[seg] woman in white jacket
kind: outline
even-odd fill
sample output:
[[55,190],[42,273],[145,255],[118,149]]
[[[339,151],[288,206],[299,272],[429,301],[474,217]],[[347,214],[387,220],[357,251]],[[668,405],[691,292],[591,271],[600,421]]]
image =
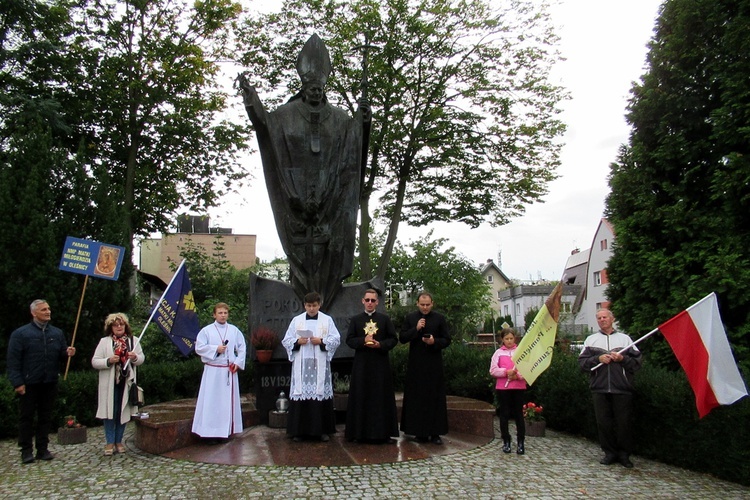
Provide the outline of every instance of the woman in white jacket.
[[105,336],[100,341],[91,360],[93,368],[99,370],[98,403],[96,418],[103,419],[106,442],[103,454],[111,456],[114,452],[122,453],[126,451],[122,441],[126,424],[131,419],[132,407],[129,400],[130,387],[135,382],[136,368],[146,360],[140,345],[135,345],[127,316],[122,313],[114,313],[106,317],[104,327]]

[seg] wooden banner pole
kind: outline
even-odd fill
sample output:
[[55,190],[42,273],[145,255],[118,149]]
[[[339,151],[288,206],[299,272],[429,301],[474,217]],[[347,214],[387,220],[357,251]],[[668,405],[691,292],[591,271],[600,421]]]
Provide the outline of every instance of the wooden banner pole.
[[[76,336],[80,318],[82,306],[86,290],[88,280],[89,276],[85,274],[85,277],[82,292],[78,310],[74,329],[71,342],[70,347],[74,347]],[[67,362],[64,376],[64,380],[66,380],[70,365],[71,358],[69,355]]]

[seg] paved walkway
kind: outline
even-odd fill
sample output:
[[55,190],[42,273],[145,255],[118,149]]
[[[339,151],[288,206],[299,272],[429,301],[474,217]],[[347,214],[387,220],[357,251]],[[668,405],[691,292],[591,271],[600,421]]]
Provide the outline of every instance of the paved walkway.
[[485,445],[448,455],[390,463],[325,467],[258,466],[209,464],[145,454],[134,448],[133,425],[129,423],[125,441],[128,453],[112,457],[103,457],[103,427],[89,429],[87,444],[59,446],[52,435],[51,451],[58,457],[50,462],[20,463],[20,454],[14,440],[0,441],[0,499],[39,498],[117,499],[126,498],[164,499],[243,498],[373,498],[504,499],[527,498],[561,499],[576,498],[660,498],[677,499],[750,498],[750,488],[634,456],[635,469],[626,469],[618,465],[603,466],[598,463],[601,454],[597,445],[587,440],[548,430],[544,438],[527,437],[527,453],[523,456],[501,453],[501,441],[496,439]]

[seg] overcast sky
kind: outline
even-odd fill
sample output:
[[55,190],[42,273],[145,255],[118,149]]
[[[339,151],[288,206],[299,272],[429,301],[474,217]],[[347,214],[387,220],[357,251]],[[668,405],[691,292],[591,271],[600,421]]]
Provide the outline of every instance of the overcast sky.
[[[498,262],[498,253],[502,253],[501,268],[508,277],[521,280],[560,279],[567,259],[574,248],[588,249],[604,210],[604,201],[608,191],[607,179],[610,163],[616,159],[619,146],[627,142],[629,130],[624,115],[631,86],[644,73],[646,49],[661,2],[656,0],[562,0],[550,10],[560,38],[560,50],[566,59],[555,67],[553,81],[567,88],[573,98],[563,103],[562,119],[567,125],[558,173],[560,178],[551,183],[545,201],[528,207],[525,215],[500,228],[482,226],[474,230],[460,224],[433,224],[434,237],[446,237],[458,252],[477,264],[491,258]],[[241,195],[228,196],[220,207],[210,211],[212,225],[233,228],[235,234],[257,234],[257,256],[264,261],[284,256],[277,234],[260,167],[259,154],[250,159],[250,167],[255,177],[250,187],[243,189]],[[399,240],[405,243],[426,234],[429,229],[414,229],[402,224],[399,230]]]

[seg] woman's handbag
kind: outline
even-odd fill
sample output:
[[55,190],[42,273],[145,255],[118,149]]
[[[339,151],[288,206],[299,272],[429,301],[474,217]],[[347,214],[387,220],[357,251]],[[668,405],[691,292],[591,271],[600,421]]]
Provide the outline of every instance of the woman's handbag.
[[143,389],[134,382],[130,387],[129,400],[131,406],[135,406],[139,407],[144,406],[144,396]]

